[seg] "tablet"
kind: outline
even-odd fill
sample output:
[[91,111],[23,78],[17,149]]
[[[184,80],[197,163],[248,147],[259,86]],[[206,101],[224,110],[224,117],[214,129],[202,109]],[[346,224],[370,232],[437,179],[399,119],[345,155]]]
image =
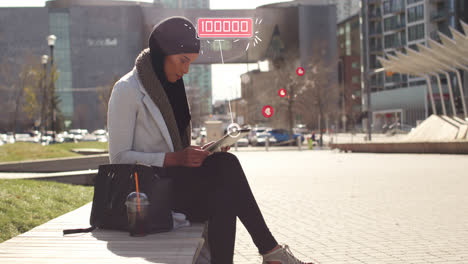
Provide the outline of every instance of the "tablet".
[[245,136],[249,134],[250,130],[251,129],[241,129],[237,132],[232,133],[232,132],[225,135],[220,139],[211,145],[204,149],[205,150],[212,152],[220,152],[222,147],[230,146],[234,144],[240,139]]

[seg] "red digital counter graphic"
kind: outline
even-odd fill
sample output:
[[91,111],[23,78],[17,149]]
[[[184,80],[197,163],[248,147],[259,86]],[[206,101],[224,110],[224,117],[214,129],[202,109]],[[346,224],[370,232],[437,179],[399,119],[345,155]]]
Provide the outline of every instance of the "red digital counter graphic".
[[251,38],[253,35],[253,23],[251,18],[198,18],[198,37],[201,38]]
[[263,108],[262,112],[264,116],[264,117],[269,118],[273,115],[274,112],[273,107],[272,107],[269,105],[265,105]]
[[281,98],[282,96],[282,98],[286,96],[287,94],[286,90],[283,88],[281,89],[280,89],[278,93]]
[[298,67],[296,71],[297,75],[302,76],[305,74],[305,71],[303,67]]

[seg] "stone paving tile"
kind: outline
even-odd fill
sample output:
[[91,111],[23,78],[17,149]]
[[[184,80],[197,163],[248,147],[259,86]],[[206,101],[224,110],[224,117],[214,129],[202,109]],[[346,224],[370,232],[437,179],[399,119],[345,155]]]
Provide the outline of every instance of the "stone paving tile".
[[[287,243],[295,254],[302,259],[324,263],[468,263],[468,180],[466,168],[468,156],[440,155],[378,154],[339,153],[334,151],[289,151],[271,152],[235,152],[242,164],[269,228],[280,243]],[[239,220],[236,235],[235,263],[261,263],[261,257],[247,232]]]

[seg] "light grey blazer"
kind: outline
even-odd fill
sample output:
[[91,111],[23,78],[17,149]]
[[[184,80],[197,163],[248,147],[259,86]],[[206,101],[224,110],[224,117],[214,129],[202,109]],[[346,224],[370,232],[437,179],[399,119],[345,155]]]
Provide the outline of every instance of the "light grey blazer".
[[174,151],[170,134],[160,110],[152,100],[146,91],[139,79],[136,67],[133,70],[124,76],[115,84],[109,101],[108,110],[109,150],[110,163],[125,163],[129,164],[138,163],[149,165],[162,167],[164,163],[165,153]]

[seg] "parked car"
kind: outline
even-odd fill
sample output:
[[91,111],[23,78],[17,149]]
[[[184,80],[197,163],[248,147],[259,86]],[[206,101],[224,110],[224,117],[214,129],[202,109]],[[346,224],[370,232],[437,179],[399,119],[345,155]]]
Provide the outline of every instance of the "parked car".
[[58,138],[62,141],[57,141],[61,143],[62,142],[73,142],[74,140],[74,135],[70,134],[66,131],[62,132],[58,134],[57,133],[57,138]]
[[85,135],[87,135],[89,133],[87,129],[72,129],[68,131],[68,133],[73,139],[73,140],[77,141],[81,141]]
[[237,141],[237,146],[240,147],[245,147],[249,145],[248,139],[247,136],[245,136],[241,138]]
[[108,140],[108,132],[105,130],[103,129],[100,129],[93,131],[91,134],[95,136],[97,141],[100,142],[107,142]]
[[[268,132],[275,138],[278,143],[279,143],[290,140],[289,135],[289,131],[285,129],[272,129],[272,130]],[[298,137],[300,137],[302,143],[303,140],[304,142],[304,137],[303,135],[298,133],[294,133],[293,135],[294,143],[295,144]]]
[[55,138],[54,136],[54,132],[52,131],[46,131],[44,136],[42,137],[41,142],[42,145],[46,145],[53,142],[56,143],[61,143],[65,142],[65,139],[62,133],[55,133]]
[[[44,145],[49,145],[52,141],[53,140],[52,136],[46,135],[45,135],[41,137],[40,141],[41,145],[46,146]],[[56,137],[56,141],[57,143],[57,139]]]
[[13,136],[12,132],[8,132],[7,134],[2,134],[0,138],[4,143],[9,144],[14,144],[16,142],[14,137]]
[[302,134],[302,135],[310,133],[310,131],[308,130],[306,125],[302,124],[298,124],[294,129],[293,127],[293,132],[298,134]]
[[106,130],[102,129],[98,129],[89,134],[86,134],[82,136],[81,141],[90,141],[107,142],[108,140],[108,135]]
[[39,138],[38,137],[34,137],[29,134],[30,133],[17,133],[16,132],[15,137],[16,142],[22,142],[37,143],[39,142]]
[[268,127],[255,127],[253,128],[252,128],[248,136],[248,140],[249,144],[253,145],[252,142],[257,140],[255,138],[261,133],[263,133],[272,129]]
[[271,145],[277,143],[277,140],[273,137],[272,137],[270,133],[266,132],[262,132],[264,133],[259,133],[254,137],[252,139],[252,143],[251,141],[252,146],[265,146],[267,138],[269,138],[269,144]]

